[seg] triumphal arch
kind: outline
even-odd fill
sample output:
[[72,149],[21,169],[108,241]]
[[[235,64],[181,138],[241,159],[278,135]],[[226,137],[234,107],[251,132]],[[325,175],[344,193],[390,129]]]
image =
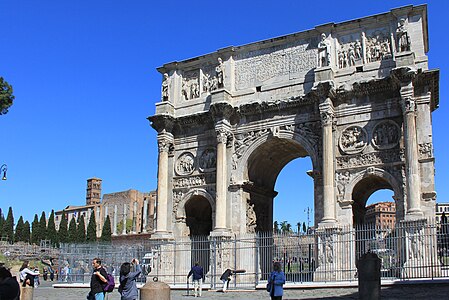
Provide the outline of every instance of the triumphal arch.
[[[223,48],[213,53],[187,60],[166,64],[158,69],[162,76],[162,98],[156,105],[156,113],[148,119],[158,134],[158,176],[156,229],[152,239],[172,239],[192,235],[226,236],[272,230],[273,216],[273,202],[277,193],[274,189],[276,179],[283,167],[297,157],[310,157],[313,166],[315,226],[327,242],[337,239],[338,227],[363,223],[363,213],[368,197],[380,188],[393,190],[398,222],[424,223],[433,217],[435,208],[434,165],[431,113],[439,106],[439,71],[428,69],[428,33],[426,5],[401,7],[382,14],[337,24],[331,23],[306,31],[241,46]],[[334,252],[334,261],[338,260],[338,253]]]

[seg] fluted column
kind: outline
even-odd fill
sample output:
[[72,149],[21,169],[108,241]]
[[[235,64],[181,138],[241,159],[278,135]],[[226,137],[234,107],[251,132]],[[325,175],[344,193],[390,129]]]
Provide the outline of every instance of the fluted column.
[[333,133],[334,109],[332,102],[329,97],[319,105],[322,127],[322,142],[323,146],[322,159],[323,197],[323,217],[321,223],[331,224],[336,222],[335,212],[336,206],[335,206],[334,183],[334,176],[335,172],[334,167],[334,156]]
[[124,235],[126,234],[127,212],[127,204],[124,204],[123,207],[123,225],[122,234]]
[[406,169],[406,180],[407,202],[406,219],[418,217],[422,217],[423,213],[420,206],[420,183],[419,162],[416,125],[416,102],[414,98],[413,87],[411,79],[409,82],[403,83],[402,82],[400,91],[401,99],[401,105],[403,113],[404,138]]
[[229,125],[225,121],[221,121],[216,127],[217,139],[217,157],[216,180],[216,206],[215,231],[223,231],[227,229],[227,222],[226,218],[227,214],[227,173],[227,153],[226,149],[227,145],[228,137],[230,133],[229,129]]
[[118,212],[117,205],[114,205],[114,209],[113,226],[113,235],[117,235],[117,220]]
[[143,202],[143,209],[142,224],[142,228],[143,226],[142,232],[146,233],[147,231],[147,220],[148,210],[147,205],[148,207],[147,200],[146,198]]
[[172,146],[173,136],[169,133],[166,132],[158,135],[158,141],[159,152],[158,161],[158,175],[157,198],[157,212],[156,231],[156,235],[161,234],[167,233],[168,229],[167,225],[168,217],[168,193],[169,181],[168,174],[169,164],[168,166],[169,154],[170,149]]

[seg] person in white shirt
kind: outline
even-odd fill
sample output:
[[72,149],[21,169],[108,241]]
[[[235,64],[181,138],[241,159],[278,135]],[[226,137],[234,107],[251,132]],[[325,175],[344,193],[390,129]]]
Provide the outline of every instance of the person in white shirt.
[[39,272],[37,271],[33,271],[28,268],[28,261],[25,261],[22,265],[19,271],[20,271],[20,283],[21,281],[23,287],[25,287],[27,285],[34,287],[35,276],[39,276]]

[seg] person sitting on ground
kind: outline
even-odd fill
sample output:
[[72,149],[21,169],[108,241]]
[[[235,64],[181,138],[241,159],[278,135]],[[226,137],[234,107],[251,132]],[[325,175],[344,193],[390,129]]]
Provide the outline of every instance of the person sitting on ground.
[[220,280],[222,280],[223,284],[223,290],[222,288],[223,293],[225,293],[230,281],[231,281],[232,271],[233,270],[229,269],[230,268],[226,269],[224,273],[221,275]]
[[32,271],[32,270],[28,268],[28,261],[24,261],[19,271],[20,271],[20,283],[21,281],[23,287],[25,287],[27,285],[34,287],[35,276],[38,276],[40,272],[36,271]]
[[20,289],[19,285],[15,276],[13,277],[9,270],[3,266],[1,266],[0,269],[0,299],[3,300],[19,300],[20,298]]
[[138,259],[134,258],[132,261],[136,268],[134,272],[131,272],[131,263],[126,262],[121,265],[120,272],[120,277],[119,281],[120,283],[119,288],[119,292],[121,295],[121,300],[136,300],[138,297],[138,291],[136,283],[136,278],[141,274],[142,270],[140,265]]

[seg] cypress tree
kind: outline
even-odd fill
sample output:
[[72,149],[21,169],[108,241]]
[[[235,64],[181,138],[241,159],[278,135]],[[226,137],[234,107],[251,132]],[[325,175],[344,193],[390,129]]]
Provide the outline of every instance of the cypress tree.
[[91,214],[87,228],[87,232],[86,241],[89,242],[94,242],[97,240],[96,231],[96,225],[95,214],[93,211]]
[[12,209],[12,207],[9,207],[8,214],[3,227],[3,231],[5,234],[9,243],[13,243],[14,241],[14,219]]
[[24,234],[24,223],[23,218],[24,217],[20,216],[16,226],[15,233],[15,237],[14,239],[16,242],[25,241]]
[[86,240],[86,233],[85,226],[84,215],[80,215],[79,220],[78,218],[77,233],[76,242],[80,243],[84,243]]
[[37,214],[35,214],[34,219],[31,225],[32,230],[31,235],[31,243],[33,244],[37,244],[40,235],[39,230],[39,222]]
[[39,235],[37,243],[40,243],[41,240],[43,240],[47,239],[47,227],[46,216],[44,211],[43,210],[41,216],[39,220],[39,226],[38,224],[39,230]]
[[23,237],[24,235],[24,242],[30,243],[31,242],[30,225],[29,221],[26,221],[24,224]]
[[56,229],[55,224],[54,210],[52,210],[50,216],[48,220],[47,229],[47,239],[49,239],[50,240],[52,245],[54,245],[58,246],[59,243],[58,236]]
[[77,241],[77,226],[75,218],[72,218],[69,225],[68,234],[68,238],[67,242],[70,243],[76,243]]
[[68,220],[67,222],[65,211],[63,211],[61,218],[60,224],[59,225],[58,238],[60,243],[66,243],[69,241],[68,232]]
[[107,216],[102,229],[102,232],[100,240],[106,242],[110,242],[111,240],[112,233],[111,230],[111,224],[110,219],[108,214]]

